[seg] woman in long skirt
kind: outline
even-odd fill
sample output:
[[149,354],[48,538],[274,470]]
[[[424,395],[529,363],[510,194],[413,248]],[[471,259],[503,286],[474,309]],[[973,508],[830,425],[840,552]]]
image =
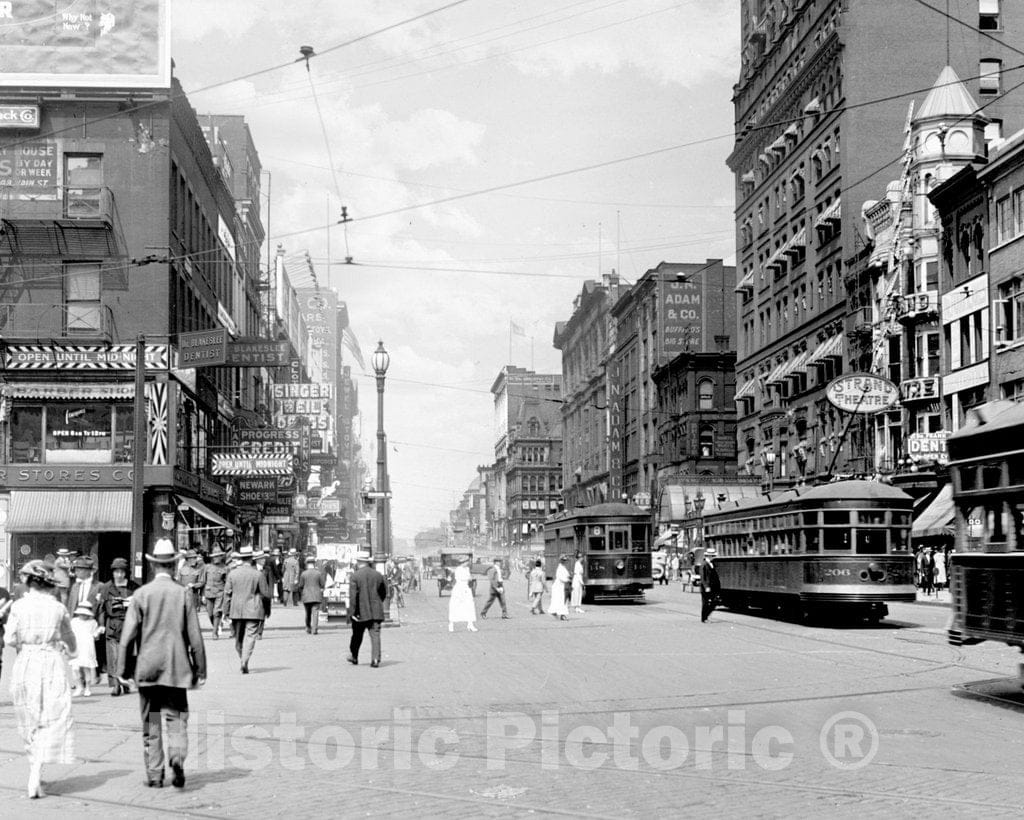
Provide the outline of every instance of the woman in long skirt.
[[570,604],[573,608],[575,613],[583,614],[582,602],[584,591],[584,568],[580,553],[576,553],[576,557],[571,582],[571,597]]
[[70,689],[66,654],[75,655],[77,646],[66,609],[53,595],[54,580],[52,570],[41,561],[31,561],[21,570],[27,587],[26,594],[12,605],[6,628],[7,640],[18,652],[9,684],[16,718],[29,761],[28,797],[35,798],[43,796],[41,784],[42,766],[46,763],[74,763]]
[[478,631],[475,625],[476,619],[475,603],[470,585],[471,575],[467,560],[460,564],[454,571],[454,581],[449,606],[449,632],[454,631],[455,623],[466,622],[469,631]]
[[561,555],[551,589],[551,597],[549,611],[553,616],[562,620],[568,620],[568,613],[566,593],[566,586],[570,581],[570,573],[566,566],[567,556]]

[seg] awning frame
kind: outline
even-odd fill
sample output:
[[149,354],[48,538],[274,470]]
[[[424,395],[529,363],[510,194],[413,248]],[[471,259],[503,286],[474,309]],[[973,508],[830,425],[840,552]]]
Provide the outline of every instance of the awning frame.
[[188,525],[188,521],[183,512],[190,509],[195,513],[213,524],[215,526],[188,527],[189,530],[217,530],[224,529],[233,531],[237,526],[231,523],[198,500],[187,496],[177,496],[179,502],[177,508],[183,519]]

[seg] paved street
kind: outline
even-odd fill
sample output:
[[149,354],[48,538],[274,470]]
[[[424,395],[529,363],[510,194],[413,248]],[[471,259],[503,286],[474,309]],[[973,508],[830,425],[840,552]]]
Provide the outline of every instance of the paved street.
[[5,671],[0,719],[0,787],[7,817],[249,817],[287,812],[290,817],[403,815],[461,817],[539,815],[606,817],[697,814],[864,817],[940,813],[957,816],[1012,817],[1024,812],[1024,776],[1021,772],[1023,711],[1009,703],[1018,695],[1014,683],[986,683],[972,696],[956,687],[1016,675],[1017,654],[1003,646],[950,647],[944,638],[946,607],[912,604],[893,606],[890,621],[877,628],[810,627],[725,612],[699,623],[699,596],[674,586],[654,588],[646,605],[593,605],[567,623],[529,614],[523,583],[512,584],[508,622],[494,609],[477,634],[446,631],[446,602],[428,580],[424,592],[410,594],[402,628],[385,630],[382,668],[368,667],[368,645],[358,668],[344,662],[348,633],[334,624],[307,637],[298,609],[276,609],[247,677],[240,675],[231,642],[208,642],[211,674],[206,688],[193,694],[188,784],[184,791],[144,789],[135,697],[111,699],[103,686],[91,699],[74,701],[80,765],[48,767],[49,798],[30,803],[22,791],[27,768],[11,716]]

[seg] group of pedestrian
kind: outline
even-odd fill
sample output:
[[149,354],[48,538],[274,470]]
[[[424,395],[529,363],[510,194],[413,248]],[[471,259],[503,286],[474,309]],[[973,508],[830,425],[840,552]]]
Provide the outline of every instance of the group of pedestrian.
[[947,562],[947,555],[944,549],[937,549],[933,547],[922,547],[916,554],[916,574],[918,588],[926,595],[932,595],[943,589],[948,587]]

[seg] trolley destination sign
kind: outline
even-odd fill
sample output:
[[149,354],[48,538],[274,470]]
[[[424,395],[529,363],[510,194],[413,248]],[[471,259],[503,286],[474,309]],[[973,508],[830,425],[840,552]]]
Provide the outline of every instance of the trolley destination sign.
[[891,407],[898,401],[899,393],[897,386],[887,379],[869,374],[849,374],[833,380],[826,388],[826,397],[834,406],[843,411],[855,413],[874,413]]

